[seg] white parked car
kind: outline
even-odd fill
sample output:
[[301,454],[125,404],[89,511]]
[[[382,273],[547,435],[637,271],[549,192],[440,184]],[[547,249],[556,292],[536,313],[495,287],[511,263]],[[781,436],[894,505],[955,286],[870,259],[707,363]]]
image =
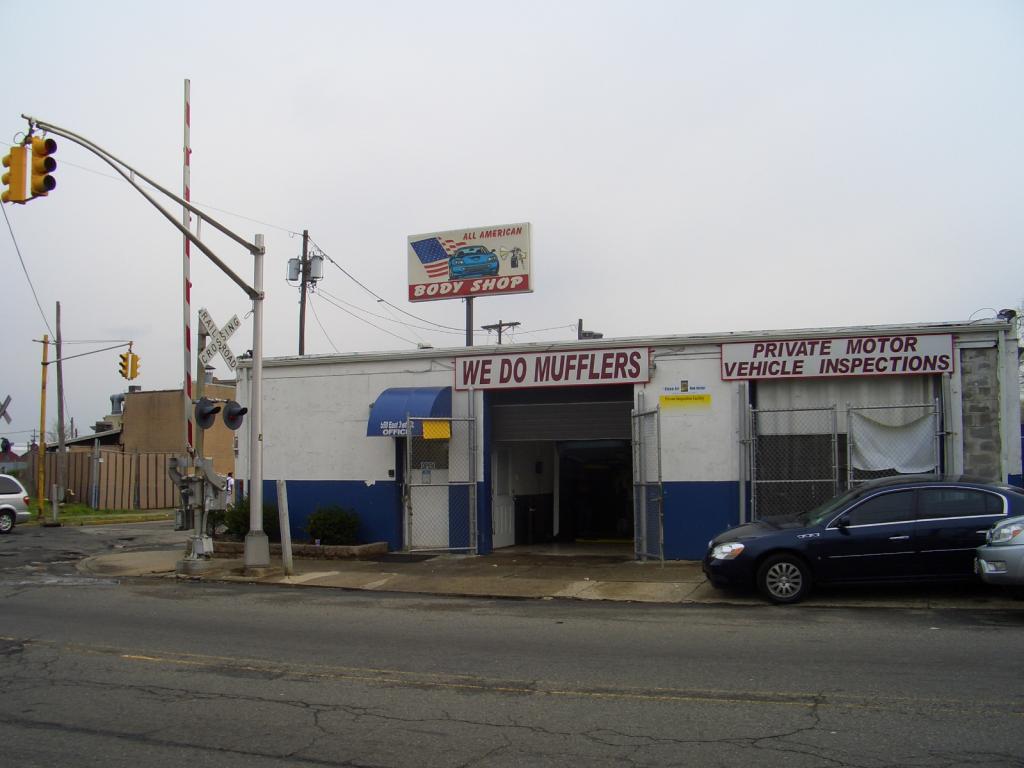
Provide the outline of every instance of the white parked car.
[[975,570],[984,581],[991,584],[1007,586],[1019,596],[1024,597],[1024,516],[1017,516],[995,524],[987,533],[985,544],[976,549]]
[[29,496],[18,479],[9,475],[0,474],[0,534],[10,533],[16,524],[27,522],[30,518],[29,505]]

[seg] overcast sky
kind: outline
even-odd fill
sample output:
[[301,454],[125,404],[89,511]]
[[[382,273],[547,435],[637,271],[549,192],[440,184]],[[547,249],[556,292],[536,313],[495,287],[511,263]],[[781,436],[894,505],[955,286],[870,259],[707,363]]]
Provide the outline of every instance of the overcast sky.
[[[26,113],[85,136],[178,194],[182,190],[183,80],[191,79],[192,200],[246,238],[262,232],[267,241],[265,351],[270,357],[297,353],[299,290],[285,281],[287,260],[300,254],[303,228],[331,259],[306,317],[308,354],[462,345],[464,322],[462,300],[407,303],[407,235],[512,222],[531,222],[535,293],[476,300],[475,325],[518,320],[517,341],[572,340],[577,318],[609,337],[977,319],[1020,304],[1024,190],[1024,3],[1019,0],[792,2],[443,2],[54,2],[36,5],[0,0],[7,67],[0,123],[7,144],[20,139]],[[3,385],[13,420],[0,433],[21,444],[39,427],[40,338],[55,328],[55,302],[61,301],[63,331],[66,356],[133,339],[145,389],[180,389],[183,380],[182,237],[146,201],[90,152],[59,138],[57,190],[24,206],[5,205],[0,231],[3,309]],[[114,350],[65,362],[66,405],[81,434],[110,411],[109,395],[126,389]],[[231,342],[236,355],[252,347],[251,305],[239,288],[192,249],[193,313],[205,306],[220,325],[237,313],[244,321]],[[251,281],[252,258],[206,226],[199,234],[231,267]],[[55,372],[50,368],[47,430],[56,424]],[[374,293],[425,321],[412,320],[360,288],[342,268]]]

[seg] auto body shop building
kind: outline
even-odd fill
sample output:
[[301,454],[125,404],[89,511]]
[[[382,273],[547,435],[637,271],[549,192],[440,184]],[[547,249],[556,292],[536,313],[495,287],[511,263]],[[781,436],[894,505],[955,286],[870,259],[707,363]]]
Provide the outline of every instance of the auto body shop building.
[[[1022,484],[1017,332],[1012,318],[974,322],[719,334],[277,358],[264,360],[263,417],[264,496],[275,499],[275,480],[286,480],[292,528],[300,538],[309,514],[318,506],[339,505],[359,513],[363,541],[387,541],[392,550],[443,550],[484,554],[509,545],[555,541],[632,540],[638,558],[697,559],[712,536],[738,521],[806,510],[857,482],[896,473],[936,472],[971,475]],[[238,399],[247,403],[251,385],[251,361],[240,361]],[[248,478],[248,440],[240,435],[237,475]]]

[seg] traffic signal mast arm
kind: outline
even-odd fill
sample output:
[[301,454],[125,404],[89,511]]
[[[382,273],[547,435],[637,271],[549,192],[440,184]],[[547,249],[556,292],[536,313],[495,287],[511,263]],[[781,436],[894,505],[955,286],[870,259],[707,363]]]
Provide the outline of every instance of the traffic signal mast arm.
[[251,243],[233,232],[183,199],[171,192],[89,140],[70,131],[23,114],[23,118],[29,121],[30,129],[40,129],[67,139],[87,149],[107,163],[156,208],[160,211],[165,218],[232,280],[254,301],[263,297],[256,289],[250,286],[221,260],[186,227],[144,190],[135,180],[136,176],[248,250],[253,255],[262,254],[264,249],[262,245]]

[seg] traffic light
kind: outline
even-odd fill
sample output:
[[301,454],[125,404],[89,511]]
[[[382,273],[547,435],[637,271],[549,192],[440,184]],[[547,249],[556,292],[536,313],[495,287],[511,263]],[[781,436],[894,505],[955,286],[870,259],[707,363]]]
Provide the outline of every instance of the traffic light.
[[214,423],[215,415],[222,409],[219,405],[212,401],[204,397],[195,403],[195,421],[197,426],[201,429],[207,429]]
[[132,380],[138,377],[139,373],[139,356],[134,353],[129,353],[128,368],[128,379]]
[[225,404],[222,416],[223,422],[231,430],[238,430],[242,424],[244,415],[248,412],[247,408],[232,400],[228,400]]
[[31,138],[32,155],[31,170],[29,190],[32,197],[44,196],[56,187],[56,181],[51,174],[58,166],[53,156],[57,148],[57,143],[53,138],[34,137]]
[[5,169],[2,176],[2,182],[5,188],[0,193],[0,201],[7,202],[24,203],[28,198],[27,188],[28,150],[26,146],[11,146],[9,152],[2,160],[2,164]]
[[130,378],[129,374],[130,370],[130,353],[119,353],[120,364],[119,362],[119,371],[121,376],[126,379]]

